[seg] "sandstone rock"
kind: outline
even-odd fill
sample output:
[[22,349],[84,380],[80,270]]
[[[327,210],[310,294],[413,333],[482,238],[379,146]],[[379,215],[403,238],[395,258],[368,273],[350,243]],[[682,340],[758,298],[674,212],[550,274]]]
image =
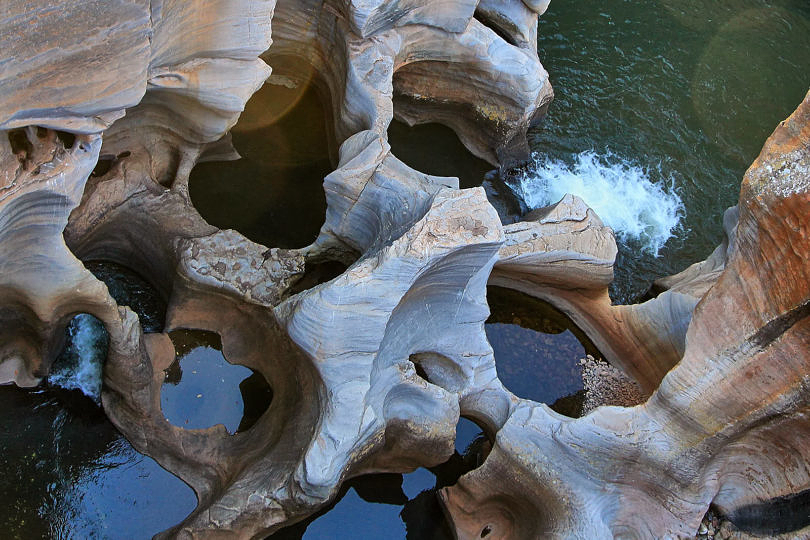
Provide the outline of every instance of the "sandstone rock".
[[[797,111],[777,128],[744,178],[740,199],[740,217],[724,272],[698,305],[688,331],[684,356],[645,404],[632,408],[603,407],[576,421],[559,417],[542,405],[525,404],[515,410],[499,433],[492,452],[483,466],[443,492],[443,499],[461,538],[478,538],[485,530],[495,538],[550,538],[675,537],[692,535],[711,501],[734,521],[743,522],[753,514],[765,519],[769,505],[801,504],[801,495],[808,487],[805,446],[797,441],[806,439],[808,351],[810,336],[806,307],[810,302],[804,257],[808,242],[808,222],[800,218],[810,201],[810,93]],[[792,523],[757,522],[757,527],[779,535],[806,524],[801,517]]]
[[[10,52],[0,82],[0,148],[0,381],[34,385],[47,374],[71,314],[88,311],[102,320],[112,339],[102,396],[105,412],[132,444],[192,485],[200,502],[192,514],[162,537],[263,537],[326,506],[347,478],[371,472],[404,472],[442,462],[451,454],[458,417],[475,419],[495,442],[484,464],[441,493],[459,538],[551,538],[674,537],[694,535],[710,503],[743,526],[777,504],[790,510],[810,487],[807,470],[808,358],[808,188],[810,184],[810,97],[774,134],[745,178],[738,209],[725,215],[726,241],[707,260],[660,282],[663,293],[642,305],[612,306],[607,292],[617,248],[612,233],[581,199],[571,196],[504,227],[481,188],[459,191],[457,179],[423,175],[395,157],[386,138],[394,116],[409,123],[440,122],[452,127],[471,152],[504,167],[526,158],[525,134],[553,95],[536,50],[536,21],[549,1],[454,3],[296,0],[189,3],[176,0],[47,5],[14,0],[0,14],[0,40]],[[319,238],[305,249],[289,251],[261,245],[207,224],[193,207],[187,175],[198,161],[237,157],[227,134],[250,96],[271,73],[265,61],[275,67],[273,83],[301,89],[313,83],[330,105],[329,137],[337,167],[324,180],[328,211]],[[638,406],[602,406],[575,420],[513,395],[501,385],[485,331],[487,283],[510,287],[549,301],[569,315],[600,348],[612,365],[592,369],[594,394],[605,376],[652,396]],[[259,371],[274,389],[273,405],[249,430],[230,436],[223,426],[188,431],[166,422],[159,405],[163,371],[176,357],[167,333],[143,335],[134,312],[119,306],[81,261],[109,260],[138,270],[168,302],[165,332],[184,327],[218,332],[227,359]],[[307,264],[335,259],[350,265],[340,276],[293,295],[293,286]],[[806,524],[785,521],[766,525],[774,536]]]
[[686,329],[697,299],[676,291],[668,291],[654,299],[639,305],[612,306],[607,288],[613,277],[613,264],[617,250],[612,232],[581,199],[567,194],[560,202],[547,208],[537,210],[528,215],[526,221],[505,226],[506,240],[490,279],[491,284],[515,289],[547,301],[568,315],[590,338],[610,362],[621,369],[639,383],[644,393],[650,393],[672,366],[676,364],[683,354]]

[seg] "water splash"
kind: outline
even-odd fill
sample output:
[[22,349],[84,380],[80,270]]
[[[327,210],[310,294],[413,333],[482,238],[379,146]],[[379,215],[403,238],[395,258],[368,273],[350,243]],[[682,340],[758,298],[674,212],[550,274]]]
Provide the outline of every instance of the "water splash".
[[640,243],[643,249],[656,255],[673,233],[679,223],[684,211],[683,203],[671,186],[661,182],[656,183],[651,180],[649,171],[613,154],[602,156],[590,151],[575,155],[573,164],[540,156],[535,153],[530,167],[519,179],[518,185],[513,188],[531,210],[556,203],[567,193],[579,196],[595,211],[605,224],[611,227],[619,240],[626,243],[634,240]]
[[103,364],[106,358],[109,337],[101,321],[89,314],[78,314],[70,322],[67,328],[67,343],[61,354],[53,364],[51,373],[48,377],[48,384],[70,390],[78,390],[100,404]]

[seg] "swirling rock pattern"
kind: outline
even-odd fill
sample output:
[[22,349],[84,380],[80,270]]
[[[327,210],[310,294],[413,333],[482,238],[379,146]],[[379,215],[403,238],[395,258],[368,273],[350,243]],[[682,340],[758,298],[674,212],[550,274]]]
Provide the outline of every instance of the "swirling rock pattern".
[[[807,265],[810,97],[774,134],[745,178],[739,205],[725,216],[726,242],[707,260],[659,283],[661,295],[641,305],[612,306],[607,292],[617,251],[613,235],[583,200],[571,196],[504,226],[481,188],[458,190],[458,180],[420,173],[396,158],[386,137],[394,117],[411,124],[437,121],[453,128],[470,152],[504,168],[527,158],[526,133],[554,96],[536,50],[537,21],[549,1],[384,2],[365,0],[113,1],[11,2],[0,10],[0,40],[7,53],[0,84],[0,383],[34,386],[48,373],[72,314],[87,311],[102,320],[111,336],[102,397],[105,412],[134,445],[191,485],[199,498],[195,512],[160,537],[262,538],[317,511],[333,499],[346,479],[370,472],[403,472],[444,462],[451,454],[459,416],[477,421],[495,442],[484,464],[441,493],[458,538],[611,537],[676,537],[693,533],[710,502],[733,519],[749,522],[772,504],[796,505],[810,485],[807,475],[808,280]],[[293,89],[312,82],[330,107],[329,138],[335,169],[323,179],[328,211],[317,240],[301,250],[281,250],[208,225],[192,205],[187,180],[196,162],[237,157],[228,136],[248,98],[268,79]],[[637,407],[602,407],[575,421],[512,394],[502,386],[484,328],[487,284],[509,287],[549,301],[574,319],[613,363],[651,397]],[[167,332],[180,327],[218,332],[228,359],[260,372],[275,390],[272,405],[250,429],[230,436],[222,425],[191,431],[167,424],[160,409],[160,388],[175,351]],[[144,335],[133,311],[116,303],[82,263],[105,259],[140,271],[168,301],[165,330]],[[349,269],[325,283],[301,289],[309,265],[334,260]]]

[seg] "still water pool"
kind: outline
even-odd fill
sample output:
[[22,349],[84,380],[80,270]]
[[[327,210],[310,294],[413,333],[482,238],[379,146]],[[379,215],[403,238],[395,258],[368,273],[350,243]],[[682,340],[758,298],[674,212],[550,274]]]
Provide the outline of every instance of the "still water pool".
[[[810,4],[805,0],[555,0],[539,24],[539,51],[557,95],[544,122],[529,133],[536,160],[524,170],[519,190],[535,206],[557,195],[546,193],[576,187],[586,198],[604,194],[600,212],[621,238],[616,280],[611,292],[616,301],[629,301],[645,291],[653,279],[677,271],[709,254],[719,241],[722,210],[736,202],[741,177],[772,129],[798,105],[810,83]],[[147,538],[181,520],[196,504],[192,490],[148,458],[135,452],[88,399],[78,411],[57,393],[1,387],[0,400],[5,406],[0,434],[1,487],[5,502],[0,521],[6,538]],[[221,163],[204,164],[191,175],[192,196],[206,218],[215,224],[240,229],[254,240],[278,247],[301,247],[313,240],[323,219],[324,201],[319,181],[330,169],[326,134],[318,131],[315,144],[297,145],[298,140],[313,141],[313,127],[322,125],[324,113],[313,94],[289,105],[307,124],[296,127],[256,110],[232,139],[244,157],[233,182],[223,181]],[[442,469],[360,479],[348,484],[330,511],[277,534],[278,539],[445,538],[449,534],[435,503],[434,488],[447,482],[481,455],[474,446],[478,427],[464,421],[454,462]],[[465,185],[474,185],[487,166],[474,163],[459,173]],[[250,106],[273,100],[285,90],[266,87]],[[140,318],[161,327],[163,314],[158,309]],[[408,145],[408,134],[393,126],[397,146]],[[241,208],[239,194],[253,192],[249,207]],[[306,182],[314,196],[301,197],[300,182]],[[577,353],[580,342],[558,331]],[[288,226],[305,215],[306,229]],[[405,149],[400,152],[409,162],[420,156]],[[513,329],[514,337],[523,339],[523,329]],[[224,205],[239,211],[222,215]],[[269,198],[273,207],[255,206]],[[267,165],[281,163],[281,170],[270,170]],[[618,189],[613,183],[633,178]],[[261,136],[276,139],[259,144]],[[257,185],[257,175],[269,180]],[[469,159],[459,150],[456,159]],[[301,148],[318,152],[303,155]]]

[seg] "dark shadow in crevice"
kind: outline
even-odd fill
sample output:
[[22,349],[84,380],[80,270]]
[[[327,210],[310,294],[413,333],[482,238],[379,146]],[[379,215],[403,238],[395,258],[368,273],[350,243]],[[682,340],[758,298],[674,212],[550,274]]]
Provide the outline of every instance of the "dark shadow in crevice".
[[326,207],[323,179],[331,170],[325,108],[314,86],[292,87],[267,83],[251,97],[237,123],[230,132],[233,146],[242,158],[232,161],[208,161],[196,164],[190,175],[189,188],[193,204],[207,222],[221,229],[235,229],[251,240],[268,247],[301,248],[311,244],[316,238],[325,219]]
[[33,145],[28,138],[26,131],[23,129],[15,129],[7,132],[7,135],[12,152],[19,157],[20,161],[25,161],[29,159],[34,150]]
[[410,355],[409,359],[414,365],[417,375],[428,382],[444,389],[450,392],[458,392],[464,387],[466,380],[464,374],[454,361],[447,357],[441,354],[433,352],[418,352]]
[[[476,9],[473,17],[483,25],[490,29],[505,41],[513,46],[519,46],[506,27],[506,26],[511,24],[508,20],[496,18],[480,9]],[[511,31],[516,31],[516,29],[512,27]]]
[[122,159],[131,156],[131,151],[124,151],[117,155],[107,154],[103,154],[99,156],[97,163],[90,176],[93,177],[100,177],[105,175],[112,169],[114,165]]
[[463,189],[482,185],[486,175],[494,168],[489,163],[475,156],[468,151],[451,128],[437,123],[429,123],[411,126],[394,119],[388,127],[388,141],[395,156],[413,169],[432,175],[459,178],[459,187]]
[[342,274],[348,269],[347,265],[338,261],[327,261],[323,262],[315,263],[306,262],[304,274],[289,290],[289,294],[292,295],[308,290],[318,285],[328,282]]
[[56,133],[57,138],[60,140],[66,149],[70,149],[74,146],[76,139],[76,135],[73,133],[62,131],[57,130]]
[[728,518],[739,530],[754,535],[766,537],[788,534],[810,526],[810,489],[797,493],[773,498],[764,502],[743,506],[735,510]]

